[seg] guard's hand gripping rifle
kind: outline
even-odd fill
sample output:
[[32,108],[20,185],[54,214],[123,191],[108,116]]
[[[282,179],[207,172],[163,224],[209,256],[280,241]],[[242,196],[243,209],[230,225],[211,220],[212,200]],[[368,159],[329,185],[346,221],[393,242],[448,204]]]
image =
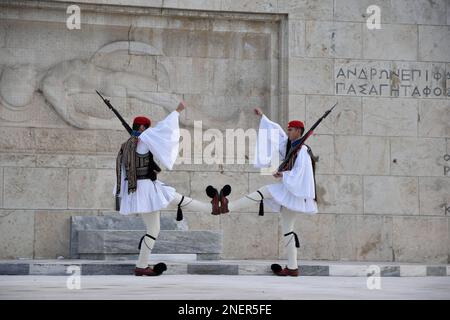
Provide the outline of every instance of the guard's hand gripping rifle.
[[292,148],[286,156],[282,163],[279,166],[277,172],[281,172],[286,170],[287,165],[291,156],[299,150],[307,139],[308,139],[310,135],[312,135],[314,129],[319,125],[321,121],[327,117],[330,112],[334,109],[337,104],[338,103],[335,103],[332,108],[326,111],[322,117],[318,119],[310,129],[304,134],[302,138],[300,138],[300,142],[296,147]]

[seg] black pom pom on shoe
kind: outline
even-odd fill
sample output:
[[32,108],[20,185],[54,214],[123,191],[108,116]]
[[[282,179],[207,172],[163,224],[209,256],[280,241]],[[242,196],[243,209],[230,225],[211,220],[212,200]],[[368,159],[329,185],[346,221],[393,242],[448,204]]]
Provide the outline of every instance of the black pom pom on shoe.
[[271,270],[275,273],[280,272],[282,269],[281,265],[277,264],[272,264],[271,266]]
[[224,186],[221,191],[222,195],[226,197],[230,195],[231,193],[231,186],[227,184],[227,185]]
[[153,271],[158,274],[162,274],[163,272],[167,270],[167,267],[165,263],[160,263],[156,264],[153,268]]
[[206,189],[206,193],[208,197],[213,198],[218,194],[217,188],[216,190],[213,186],[209,185]]

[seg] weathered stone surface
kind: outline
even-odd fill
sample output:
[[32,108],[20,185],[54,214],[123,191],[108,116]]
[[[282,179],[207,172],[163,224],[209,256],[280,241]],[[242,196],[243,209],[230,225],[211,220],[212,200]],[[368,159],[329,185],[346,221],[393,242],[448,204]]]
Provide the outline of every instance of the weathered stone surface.
[[[72,216],[71,222],[72,226],[72,231],[87,230],[145,230],[145,225],[141,216],[142,215],[135,215],[123,216],[116,212],[102,216]],[[161,230],[176,230],[176,222],[170,215],[162,214],[160,218],[160,224]]]
[[[53,211],[45,211],[37,210],[35,214],[34,225],[34,259],[55,259],[61,256],[65,258],[70,258],[71,227],[71,217],[76,216],[89,215],[96,215],[97,211],[61,211],[57,210]],[[93,217],[85,217],[88,218],[95,218]]]
[[353,213],[357,214],[363,212],[363,188],[362,177],[354,175],[316,175],[316,186],[318,201],[318,208],[320,213]]
[[36,157],[36,165],[39,167],[52,167],[75,168],[96,168],[96,162],[97,158],[95,156],[83,155],[63,155],[55,154],[57,155],[41,154],[37,154]]
[[421,100],[419,103],[419,125],[418,130],[419,136],[426,137],[450,137],[450,101],[442,100]]
[[[116,212],[103,216],[71,216],[70,237],[70,258],[78,258],[78,232],[86,230],[142,230],[144,233],[146,228],[141,215],[123,216]],[[177,225],[172,215],[162,214],[160,220],[160,224],[161,230],[177,230]]]
[[207,10],[220,10],[221,8],[221,1],[217,0],[163,0],[160,6],[166,8],[188,9]]
[[[219,61],[215,61],[213,65],[207,65],[214,62],[195,60],[193,59],[191,63],[197,70],[188,71],[186,74],[193,73],[192,76],[199,83],[190,85],[195,87],[190,88],[189,93],[205,93],[205,90],[212,91],[214,95],[229,95],[232,93],[246,92],[248,96],[260,96],[269,93],[270,83],[268,77],[270,70],[270,64],[265,60],[238,60],[226,59]],[[185,89],[187,84],[178,81],[181,93]],[[207,70],[213,71],[213,74]],[[190,63],[188,61],[182,63]]]
[[0,259],[6,259],[33,258],[34,227],[34,211],[10,210],[0,210]]
[[432,1],[410,0],[380,1],[374,2],[370,0],[335,0],[335,7],[334,16],[336,20],[365,22],[370,15],[366,10],[371,5],[377,5],[381,10],[381,23],[429,24],[445,24],[445,0]]
[[[78,254],[93,254],[97,253],[108,254],[120,254],[139,253],[138,247],[139,241],[142,236],[142,230],[83,230],[78,232]],[[152,251],[154,253],[222,253],[222,233],[215,231],[189,231],[161,230]]]
[[423,265],[415,266],[417,265],[401,265],[400,268],[400,276],[406,276],[410,277],[417,276],[426,276],[427,274],[427,267]]
[[440,138],[405,138],[395,137],[391,139],[391,174],[394,175],[421,176],[443,176],[445,162],[444,158],[446,146],[445,145],[445,140]]
[[419,214],[418,194],[418,179],[414,177],[400,177],[378,176],[366,176],[364,179],[364,213],[384,214],[403,215],[415,215]]
[[291,120],[296,120],[294,119],[300,120],[304,122],[306,122],[306,112],[305,108],[306,108],[305,96],[303,95],[289,95],[289,102],[288,119]]
[[306,22],[306,45],[305,43],[307,57],[338,58],[362,58],[362,48],[361,25],[356,23],[342,22],[326,22],[314,20],[310,20]]
[[30,264],[20,263],[2,264],[4,263],[0,264],[0,274],[3,275],[29,275],[30,268]]
[[211,199],[206,195],[205,190],[208,185],[211,185],[220,191],[224,185],[229,184],[232,189],[230,196],[226,197],[231,201],[238,199],[245,195],[249,193],[248,186],[248,173],[220,172],[197,172],[191,176],[191,197],[200,201],[211,201]]
[[196,256],[198,261],[213,260],[219,260],[220,258],[220,254],[214,253],[198,253]]
[[105,264],[81,264],[81,275],[132,275],[136,264]]
[[369,266],[365,265],[330,265],[329,268],[329,275],[332,276],[352,276],[367,277],[370,273]]
[[328,266],[324,266],[304,265],[300,265],[299,267],[299,271],[300,275],[305,276],[329,276],[329,268]]
[[35,151],[36,147],[35,137],[33,129],[29,128],[0,127],[0,150],[8,152],[15,151]]
[[333,77],[333,65],[331,60],[325,59],[313,59],[291,58],[289,61],[289,92],[292,94],[332,94],[334,90]]
[[[424,24],[441,24],[445,25],[445,14],[444,12],[446,4],[445,0],[430,1],[412,0],[402,0],[398,1],[390,1],[391,9],[391,14],[390,18],[392,22],[400,23],[417,24],[421,25]],[[448,1],[447,3],[447,11],[448,9]]]
[[385,23],[390,21],[390,1],[379,1],[375,3],[370,0],[335,0],[335,4],[334,19],[340,21],[351,21],[362,22],[366,23],[366,21],[369,15],[366,11],[369,6],[374,4],[380,7],[381,11],[381,23]]
[[331,135],[314,135],[306,144],[310,146],[312,151],[314,155],[319,157],[319,161],[316,162],[316,166],[315,170],[316,174],[334,174],[334,157],[335,153],[334,146],[334,137]]
[[381,276],[385,277],[388,276],[394,276],[399,277],[400,275],[400,267],[398,266],[383,266],[381,269]]
[[188,274],[200,274],[233,275],[238,275],[238,273],[239,269],[237,264],[235,265],[231,265],[209,264],[200,264],[196,265],[190,264],[188,266]]
[[239,275],[264,275],[273,274],[272,269],[271,271],[270,265],[266,264],[247,264],[241,263],[238,265],[239,271]]
[[[278,1],[270,0],[245,0],[241,1],[227,0],[221,0],[221,11],[228,11],[251,12],[270,12],[272,13],[277,11]],[[213,2],[219,2],[219,0],[214,0]],[[209,3],[211,1],[204,1]]]
[[358,96],[375,98],[379,97],[424,98],[431,100],[428,98],[436,98],[440,99],[445,97],[445,87],[444,74],[447,67],[445,63],[389,60],[368,60],[336,59],[334,67],[335,77],[335,92],[339,95]]
[[423,26],[419,25],[419,59],[426,61],[436,61],[440,62],[449,60],[450,45],[450,41],[447,40],[450,38],[450,27],[445,28],[441,26]]
[[95,134],[93,131],[79,130],[36,128],[34,133],[36,141],[36,148],[41,151],[50,152],[95,152]]
[[270,37],[267,33],[242,33],[226,31],[222,32],[211,32],[211,30],[191,30],[167,29],[162,31],[161,42],[163,53],[168,57],[186,57],[209,58],[258,59],[269,59]]
[[382,137],[356,136],[335,136],[335,173],[340,174],[389,174],[389,155],[389,139]]
[[288,42],[289,50],[289,55],[292,57],[305,57],[305,22],[306,21],[302,20],[288,19],[289,33],[289,44]]
[[333,1],[329,0],[319,0],[315,1],[311,0],[287,0],[283,1],[278,1],[278,11],[281,13],[289,13],[289,18],[298,19],[307,19],[328,20],[332,20],[333,14]]
[[392,98],[388,99],[382,98],[377,99],[371,98],[363,98],[362,102],[363,118],[363,134],[367,135],[390,136],[417,136],[418,101],[411,101],[411,99],[406,99]]
[[331,134],[354,135],[360,135],[362,131],[362,115],[361,98],[355,97],[323,96],[311,96],[306,96],[306,122],[307,126],[311,126],[328,110],[337,102],[338,104],[329,116],[321,122],[314,132],[318,134]]
[[4,208],[54,209],[67,208],[67,178],[68,174],[66,169],[50,168],[15,168],[9,167],[4,169],[4,184],[6,187],[4,191]]
[[201,213],[189,212],[183,210],[183,214],[189,226],[189,230],[220,230],[220,220],[218,217],[211,214],[205,213],[199,212]]
[[36,157],[38,156],[31,154],[19,154],[3,153],[1,154],[0,155],[0,167],[35,167],[36,165]]
[[447,273],[446,266],[427,266],[426,273],[427,276],[447,276]]
[[355,260],[368,261],[392,261],[392,217],[368,215],[337,215],[336,220],[336,236],[339,259],[355,261]]
[[73,264],[60,264],[38,263],[30,263],[29,266],[29,275],[70,275],[67,271],[69,267],[75,265]]
[[450,206],[450,178],[428,177],[419,177],[419,191],[420,215],[446,215],[446,208]]
[[448,255],[448,227],[447,218],[435,217],[403,217],[397,216],[393,218],[393,245],[395,261],[404,262],[416,262],[427,261],[427,263],[447,263]]
[[220,217],[221,221],[221,225],[223,232],[223,248],[222,259],[229,259],[276,258],[278,254],[278,215],[274,214],[266,214],[262,217],[255,213],[250,214],[238,213],[231,213]]
[[417,60],[417,41],[418,37],[417,32],[417,27],[413,25],[398,25],[384,24],[382,29],[370,30],[366,28],[362,28],[363,48],[363,58],[368,59],[402,60]]
[[105,130],[101,130],[96,133],[95,138],[95,150],[98,152],[112,153],[117,154],[120,148],[121,144],[125,142],[129,137],[126,131],[123,130],[119,131]]
[[115,181],[115,171],[108,169],[101,170],[89,169],[69,169],[69,179],[68,186],[69,190],[68,203],[69,208],[98,209],[113,209],[115,204],[115,199],[113,195],[113,189]]
[[97,156],[96,159],[96,168],[101,169],[116,169],[116,156]]

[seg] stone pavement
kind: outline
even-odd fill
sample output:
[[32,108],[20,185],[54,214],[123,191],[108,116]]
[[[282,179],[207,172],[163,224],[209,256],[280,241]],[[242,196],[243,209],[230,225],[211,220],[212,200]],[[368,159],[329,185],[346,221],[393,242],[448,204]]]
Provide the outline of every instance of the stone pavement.
[[[369,274],[379,275],[383,277],[397,277],[450,276],[450,266],[445,264],[420,264],[389,262],[364,262],[342,261],[310,261],[300,260],[299,265],[301,276],[354,276],[365,277]],[[0,260],[0,275],[67,275],[67,267],[74,266],[79,268],[82,275],[131,275],[135,265],[135,260],[84,260],[78,259],[70,260],[63,259],[59,260]],[[199,261],[195,259],[195,255],[175,255],[153,254],[151,258],[150,264],[163,261],[168,265],[167,275],[206,274],[204,275],[271,275],[270,265],[276,262],[282,265],[286,265],[286,260],[207,260]]]
[[0,276],[0,299],[102,299],[149,299],[184,300],[247,299],[251,300],[310,299],[450,299],[450,277],[392,277],[380,278],[380,289],[368,289],[366,277],[312,277],[284,278],[273,276],[251,276],[247,275],[237,276],[213,275],[165,275],[158,277],[140,277],[119,275],[103,276],[80,276],[80,289],[68,289],[66,284],[69,278],[60,276],[33,276]]

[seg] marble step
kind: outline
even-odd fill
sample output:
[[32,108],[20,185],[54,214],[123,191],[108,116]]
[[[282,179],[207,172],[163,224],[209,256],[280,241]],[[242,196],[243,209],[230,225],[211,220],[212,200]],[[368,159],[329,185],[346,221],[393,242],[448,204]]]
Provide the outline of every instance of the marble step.
[[[300,276],[362,277],[373,276],[374,266],[378,267],[379,277],[403,277],[450,276],[450,265],[414,264],[406,263],[382,262],[323,261],[301,261],[299,265]],[[136,261],[132,260],[124,261],[103,261],[72,259],[62,259],[60,260],[6,260],[0,261],[0,275],[53,275],[69,276],[78,270],[83,275],[127,275],[132,276]],[[178,258],[168,255],[162,256],[152,255],[149,262],[150,265],[163,261],[167,264],[168,268],[164,275],[208,274],[231,275],[273,275],[270,266],[273,262],[284,266],[288,261],[282,260],[219,260],[214,262],[208,261],[194,261],[190,258],[183,261],[182,257]]]
[[[138,246],[140,239],[144,233],[142,230],[82,230],[78,232],[78,248],[77,252],[81,258],[95,258],[104,255],[136,255],[139,251]],[[222,251],[222,233],[218,231],[211,231],[207,230],[195,231],[161,230],[156,242],[153,248],[152,252],[156,254],[204,254],[209,255],[212,259],[217,258]]]
[[[138,215],[133,215],[125,216],[121,215],[116,212],[109,213],[103,213],[106,215],[100,216],[75,216],[71,217],[70,228],[70,258],[76,259],[80,258],[78,251],[78,236],[80,231],[95,230],[140,230],[141,233],[145,233],[146,228],[142,218]],[[177,222],[172,215],[161,215],[160,225],[161,223],[161,230],[188,230],[188,226],[185,218],[182,222]]]

